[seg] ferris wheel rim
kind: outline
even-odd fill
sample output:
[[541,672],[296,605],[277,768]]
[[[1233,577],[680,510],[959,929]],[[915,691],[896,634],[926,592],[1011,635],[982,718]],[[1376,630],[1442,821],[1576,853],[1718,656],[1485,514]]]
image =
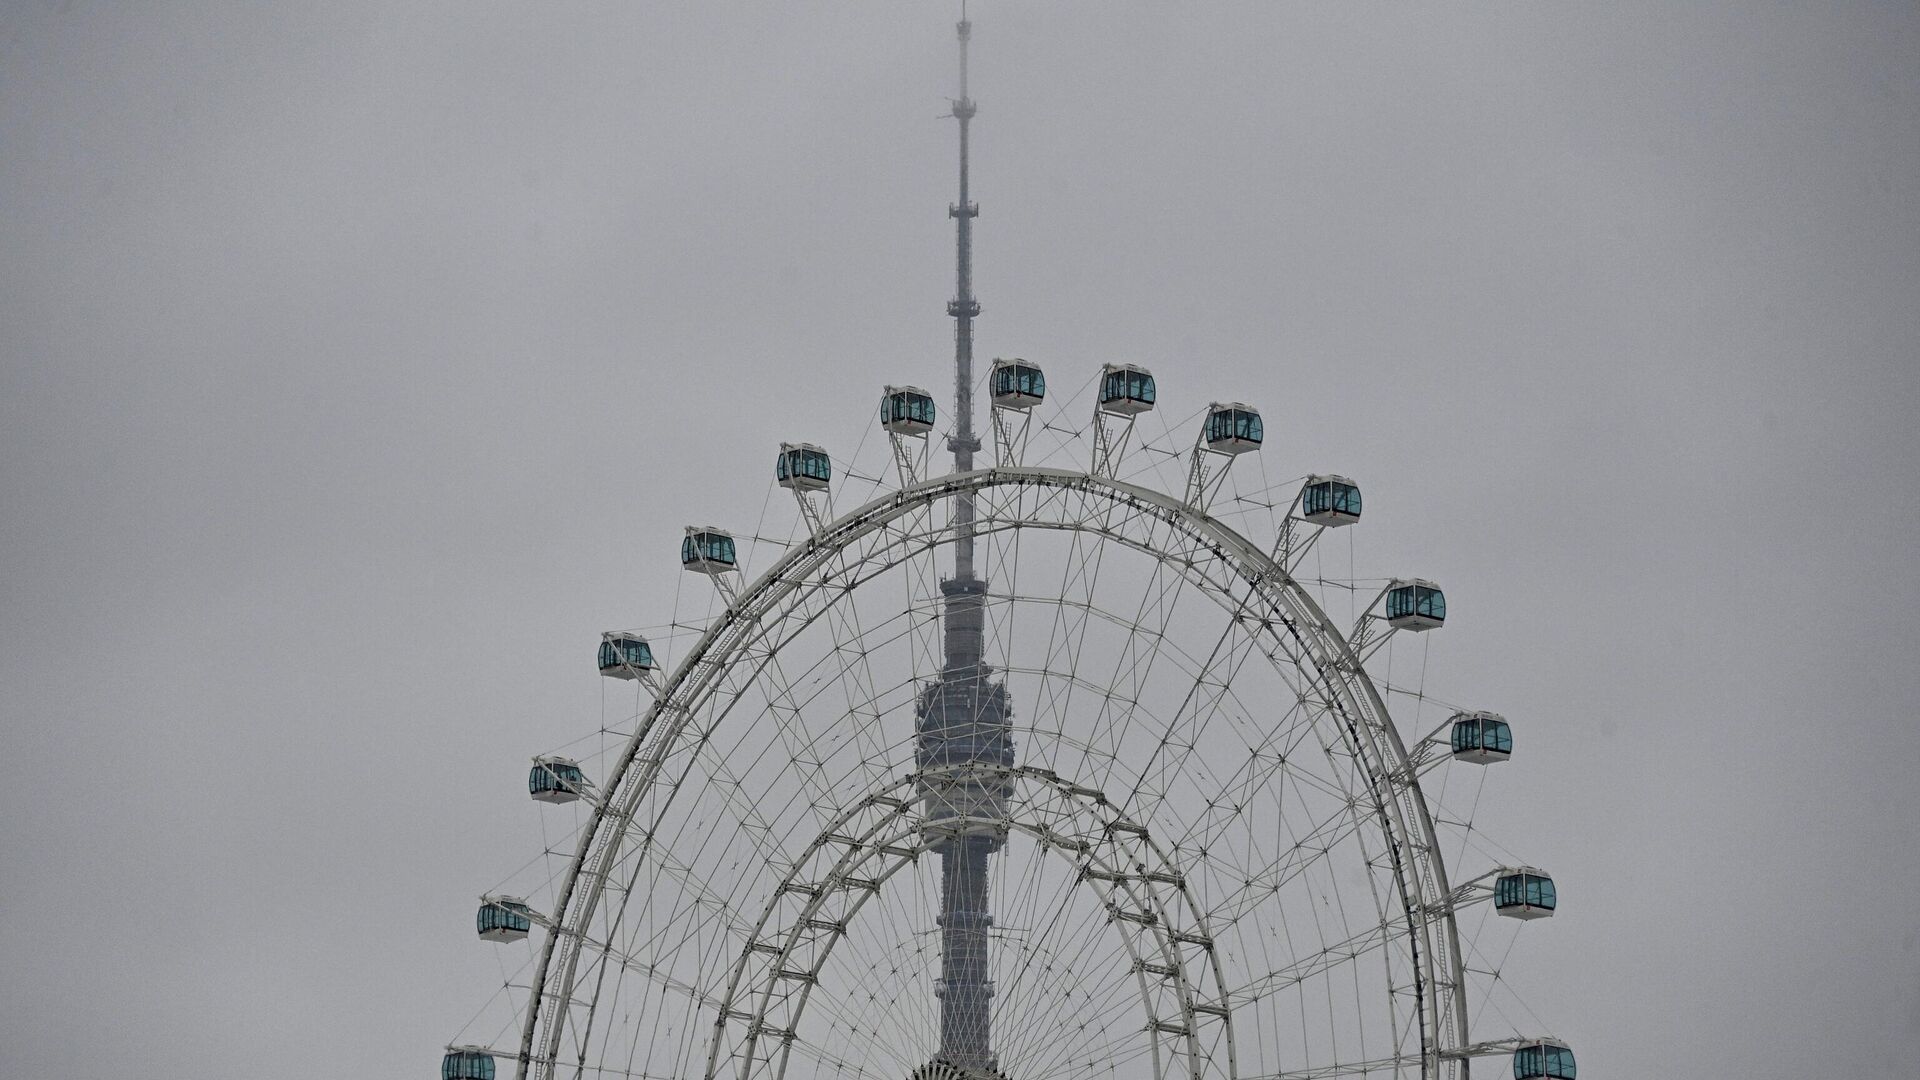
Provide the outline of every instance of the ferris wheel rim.
[[[1308,617],[1305,626],[1281,620],[1322,674],[1338,671],[1336,682],[1352,708],[1338,708],[1348,740],[1363,761],[1381,833],[1387,838],[1415,974],[1422,1075],[1452,1056],[1446,1043],[1464,1044],[1467,1025],[1464,963],[1453,912],[1447,902],[1450,884],[1433,820],[1406,747],[1356,649],[1298,581],[1265,550],[1208,512],[1163,492],[1093,472],[1048,467],[1003,465],[923,479],[877,497],[815,529],[736,594],[662,680],[604,783],[606,798],[595,805],[567,868],[533,977],[523,1020],[516,1076],[524,1078],[535,1063],[552,1075],[565,1022],[556,1011],[570,1003],[584,933],[606,890],[607,874],[595,873],[582,901],[579,878],[597,850],[616,850],[642,796],[660,778],[657,761],[634,782],[628,773],[646,744],[671,741],[718,685],[711,679],[694,684],[690,693],[678,697],[704,666],[718,667],[712,651],[722,647],[721,660],[747,645],[742,629],[759,626],[797,586],[796,568],[821,565],[863,539],[958,493],[1031,486],[1072,490],[1148,511],[1154,518],[1205,542],[1215,556],[1238,571],[1242,583],[1281,613],[1290,608]],[[1090,532],[1176,566],[1165,551],[1081,525],[1022,521],[1019,526]],[[567,940],[558,996],[548,992],[555,954]],[[1438,950],[1431,939],[1437,922],[1445,939]],[[1432,969],[1434,956],[1445,955],[1447,972]],[[546,1040],[538,1055],[533,1043],[544,1025]],[[679,719],[667,729],[656,730],[670,712]],[[1451,1000],[1440,1009],[1436,996],[1444,991]],[[1328,654],[1315,655],[1307,634]],[[1355,722],[1369,724],[1365,739]],[[1408,866],[1409,847],[1419,866]]]
[[[1093,806],[1108,808],[1114,821],[1109,833],[1129,833],[1170,872],[1177,874],[1178,866],[1148,828],[1132,821],[1124,809],[1096,789],[1082,787],[1048,769],[1031,766],[988,766],[965,764],[932,770],[938,774],[958,776],[999,775],[1030,780],[1043,792],[1049,786],[1069,804],[1090,799]],[[1151,903],[1135,905],[1154,909],[1159,921],[1151,928],[1162,959],[1177,973],[1177,989],[1188,1030],[1184,1036],[1193,1054],[1198,1052],[1196,1013],[1209,1007],[1195,1003],[1195,991],[1175,957],[1180,938],[1168,913],[1169,907],[1183,905],[1201,934],[1210,937],[1207,914],[1184,880],[1172,885],[1178,899],[1173,905],[1155,894]],[[879,822],[841,857],[841,863],[863,848],[896,861],[862,882],[873,891],[923,852],[932,850],[939,840],[925,836],[903,845],[909,835],[927,832],[922,825]],[[796,859],[782,882],[791,882],[813,853],[848,844],[850,837],[839,832],[859,817],[860,811],[886,805],[904,815],[906,802],[885,792],[910,791],[923,775],[916,773],[893,778],[843,811]],[[1010,830],[1053,841],[1062,853],[1072,848],[1072,840],[1053,832],[1050,827],[1010,815],[1002,824]],[[1209,949],[1205,973],[1221,1006],[1231,997],[1217,955]],[[753,951],[750,946],[736,963],[727,988],[718,1004],[723,1011],[737,998],[742,978]],[[708,1057],[708,1076],[716,1075],[714,1067],[727,1032],[717,1027]],[[777,896],[766,903],[753,933],[757,941],[776,910]],[[1235,1053],[1230,1009],[1219,1016],[1226,1027],[1226,1045],[1230,1063]],[[764,1016],[769,990],[749,988],[757,1002],[754,1019]],[[1125,876],[1123,863],[1102,862],[1100,867],[1117,883]],[[874,837],[890,826],[902,830],[875,843]],[[772,1080],[785,1078],[786,1061],[784,1054]],[[1144,969],[1136,968],[1143,998],[1147,997]],[[1083,851],[1080,855],[1090,863],[1101,860],[1096,853]],[[749,1048],[758,1035],[749,1021]],[[1138,959],[1132,940],[1127,939],[1129,953]],[[804,1011],[808,991],[803,989],[800,1011]],[[866,902],[865,896],[853,905],[856,912]],[[1117,836],[1110,836],[1109,843],[1117,846]]]

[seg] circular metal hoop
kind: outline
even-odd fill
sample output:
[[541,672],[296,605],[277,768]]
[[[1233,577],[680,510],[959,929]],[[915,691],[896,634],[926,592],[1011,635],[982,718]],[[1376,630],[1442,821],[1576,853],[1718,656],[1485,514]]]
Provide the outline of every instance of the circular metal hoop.
[[[1182,1044],[1168,1052],[1169,1060],[1184,1060],[1189,1077],[1205,1075],[1202,1023],[1219,1023],[1227,1055],[1227,1076],[1235,1075],[1231,1008],[1205,911],[1189,889],[1179,866],[1142,823],[1133,820],[1101,791],[1040,768],[967,765],[934,770],[938,781],[963,781],[982,776],[1004,779],[1014,788],[1006,818],[922,823],[912,812],[913,791],[928,774],[913,774],[863,799],[831,823],[796,860],[768,902],[719,1005],[720,1014],[740,1024],[717,1023],[706,1075],[715,1076],[730,1035],[744,1041],[728,1054],[733,1060],[754,1062],[762,1038],[782,1042],[764,1054],[776,1080],[785,1075],[786,1054],[820,968],[866,902],[889,879],[950,836],[978,828],[1022,833],[1073,863],[1079,880],[1095,890],[1122,933],[1152,1031]],[[1155,1038],[1155,1076],[1166,1075],[1161,1042]],[[1201,979],[1190,978],[1196,955]]]
[[[1020,467],[979,470],[911,484],[825,524],[740,592],[669,674],[611,771],[565,874],[538,961],[522,1027],[518,1076],[552,1077],[569,1027],[590,1024],[599,990],[580,995],[575,976],[608,884],[639,873],[656,822],[667,814],[696,749],[746,687],[767,676],[782,648],[868,580],[949,540],[947,528],[929,524],[932,507],[965,491],[979,505],[978,535],[1024,529],[1074,531],[1139,552],[1176,572],[1228,613],[1234,625],[1263,643],[1259,651],[1307,699],[1364,779],[1352,812],[1373,821],[1392,895],[1377,930],[1408,975],[1408,1035],[1417,1034],[1418,1053],[1300,1073],[1263,1073],[1260,1080],[1289,1080],[1369,1068],[1439,1077],[1457,1073],[1467,1025],[1464,976],[1448,878],[1416,768],[1353,647],[1281,564],[1221,521],[1158,491],[1081,472]],[[1192,1079],[1246,1080],[1232,1050],[1233,993],[1213,956],[1207,963],[1209,990],[1191,986],[1185,963],[1155,963],[1147,949],[1180,948],[1165,924],[1156,940],[1143,940],[1135,962],[1170,970],[1171,1005],[1155,1004],[1156,989],[1142,984],[1144,1006],[1187,1051],[1167,1054]],[[751,1049],[768,1036],[791,1043],[793,1025],[769,1018],[784,952],[755,949],[782,904],[776,894],[734,970],[728,1001],[712,1003],[716,1028],[705,1076],[717,1075],[730,1024],[738,1023],[751,1061],[785,1057]],[[858,846],[841,845],[836,866],[864,851],[885,873],[841,871],[839,881],[879,882],[908,860],[908,826],[881,813]],[[1136,866],[1102,863],[1087,851],[1085,867],[1108,875],[1137,914],[1170,921],[1179,892],[1159,900],[1138,891]],[[1197,1026],[1211,1017],[1227,1032],[1226,1055],[1204,1055],[1191,1048]],[[1039,770],[1015,769],[1015,781],[1034,792],[1063,792],[1077,785]],[[1073,838],[1028,816],[1011,816],[1003,825],[1048,844]],[[874,812],[888,785],[872,784],[848,815]],[[1179,862],[1161,851],[1158,885],[1165,889],[1182,876]],[[837,841],[818,839],[787,871],[792,876]],[[758,983],[760,1005],[738,1009],[731,996]],[[749,976],[756,952],[776,959],[773,975]],[[795,978],[797,1003],[803,1007],[809,984]],[[1156,1076],[1167,1075],[1156,1044]],[[1178,932],[1204,940],[1204,928]]]

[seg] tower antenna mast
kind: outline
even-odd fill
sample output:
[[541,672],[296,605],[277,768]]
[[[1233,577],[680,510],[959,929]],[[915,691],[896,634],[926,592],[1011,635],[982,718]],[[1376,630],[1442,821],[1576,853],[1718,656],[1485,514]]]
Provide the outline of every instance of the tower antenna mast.
[[[922,816],[941,865],[940,910],[941,972],[936,987],[940,1016],[940,1045],[932,1062],[916,1071],[915,1080],[1000,1077],[991,1030],[989,856],[1005,845],[1009,771],[1015,760],[1007,689],[984,661],[986,581],[975,572],[975,496],[964,490],[955,496],[953,518],[955,574],[940,585],[943,596],[943,662],[940,676],[923,687],[916,706],[916,758]],[[972,323],[982,310],[972,290],[972,225],[979,212],[969,193],[969,124],[977,110],[967,88],[967,53],[971,30],[963,0],[962,17],[956,26],[960,53],[959,96],[951,102],[951,115],[959,121],[959,201],[948,208],[956,224],[956,292],[947,309],[955,321],[956,426],[948,442],[956,472],[969,472],[981,444],[973,429]]]
[[[957,423],[955,434],[949,440],[956,471],[970,471],[973,454],[980,449],[980,442],[973,432],[972,323],[982,310],[972,290],[972,224],[980,209],[969,197],[969,126],[977,107],[968,94],[968,48],[972,27],[963,1],[962,18],[956,26],[959,48],[959,96],[951,101],[951,113],[959,122],[959,200],[949,207],[949,216],[956,220],[956,294],[948,305],[948,314],[955,319],[955,344]],[[971,575],[974,540],[972,529],[973,501],[970,496],[960,499],[962,513],[958,515],[957,576]]]

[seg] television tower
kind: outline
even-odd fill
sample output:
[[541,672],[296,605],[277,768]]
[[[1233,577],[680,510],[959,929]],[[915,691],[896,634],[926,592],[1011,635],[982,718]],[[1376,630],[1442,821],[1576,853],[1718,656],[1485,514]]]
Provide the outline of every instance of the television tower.
[[[932,1062],[916,1072],[925,1079],[1000,1076],[992,1045],[990,1002],[994,992],[988,969],[990,916],[988,855],[1004,846],[1006,805],[1012,786],[1007,777],[969,773],[968,766],[1010,767],[1015,761],[1007,691],[984,662],[984,602],[988,583],[977,574],[975,562],[975,505],[972,493],[960,493],[953,502],[955,575],[943,582],[943,665],[940,676],[922,689],[916,708],[916,763],[922,775],[919,792],[925,829],[941,864],[941,973],[935,989],[940,1009],[940,1046]],[[971,240],[977,205],[970,201],[968,178],[969,124],[976,111],[967,89],[967,52],[971,29],[964,7],[957,28],[960,56],[958,97],[952,101],[951,115],[959,121],[959,200],[948,209],[956,223],[957,285],[947,313],[955,319],[956,427],[949,441],[956,473],[970,471],[981,444],[973,429],[972,323],[982,310],[972,291]]]

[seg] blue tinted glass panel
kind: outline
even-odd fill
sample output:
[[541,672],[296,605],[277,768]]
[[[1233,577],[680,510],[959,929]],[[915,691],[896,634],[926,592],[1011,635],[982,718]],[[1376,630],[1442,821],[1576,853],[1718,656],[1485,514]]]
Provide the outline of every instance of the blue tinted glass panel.
[[1322,512],[1330,508],[1332,504],[1331,486],[1325,483],[1309,484],[1302,496],[1302,509],[1305,514],[1314,514]]
[[1497,722],[1490,725],[1491,731],[1487,734],[1491,737],[1483,737],[1483,744],[1497,751],[1504,753],[1512,753],[1512,741],[1510,729],[1510,725],[1504,722]]
[[527,931],[531,929],[531,921],[520,909],[497,903],[489,903],[481,906],[478,911],[476,921],[479,932],[501,929]]
[[1411,587],[1404,587],[1390,591],[1388,602],[1388,610],[1389,618],[1393,618],[1413,614],[1415,609],[1415,589]]
[[1456,752],[1475,750],[1480,748],[1482,735],[1479,722],[1469,720],[1457,722],[1452,729],[1452,749]]
[[1524,902],[1524,881],[1522,875],[1508,875],[1497,879],[1495,894],[1496,907],[1516,906]]

